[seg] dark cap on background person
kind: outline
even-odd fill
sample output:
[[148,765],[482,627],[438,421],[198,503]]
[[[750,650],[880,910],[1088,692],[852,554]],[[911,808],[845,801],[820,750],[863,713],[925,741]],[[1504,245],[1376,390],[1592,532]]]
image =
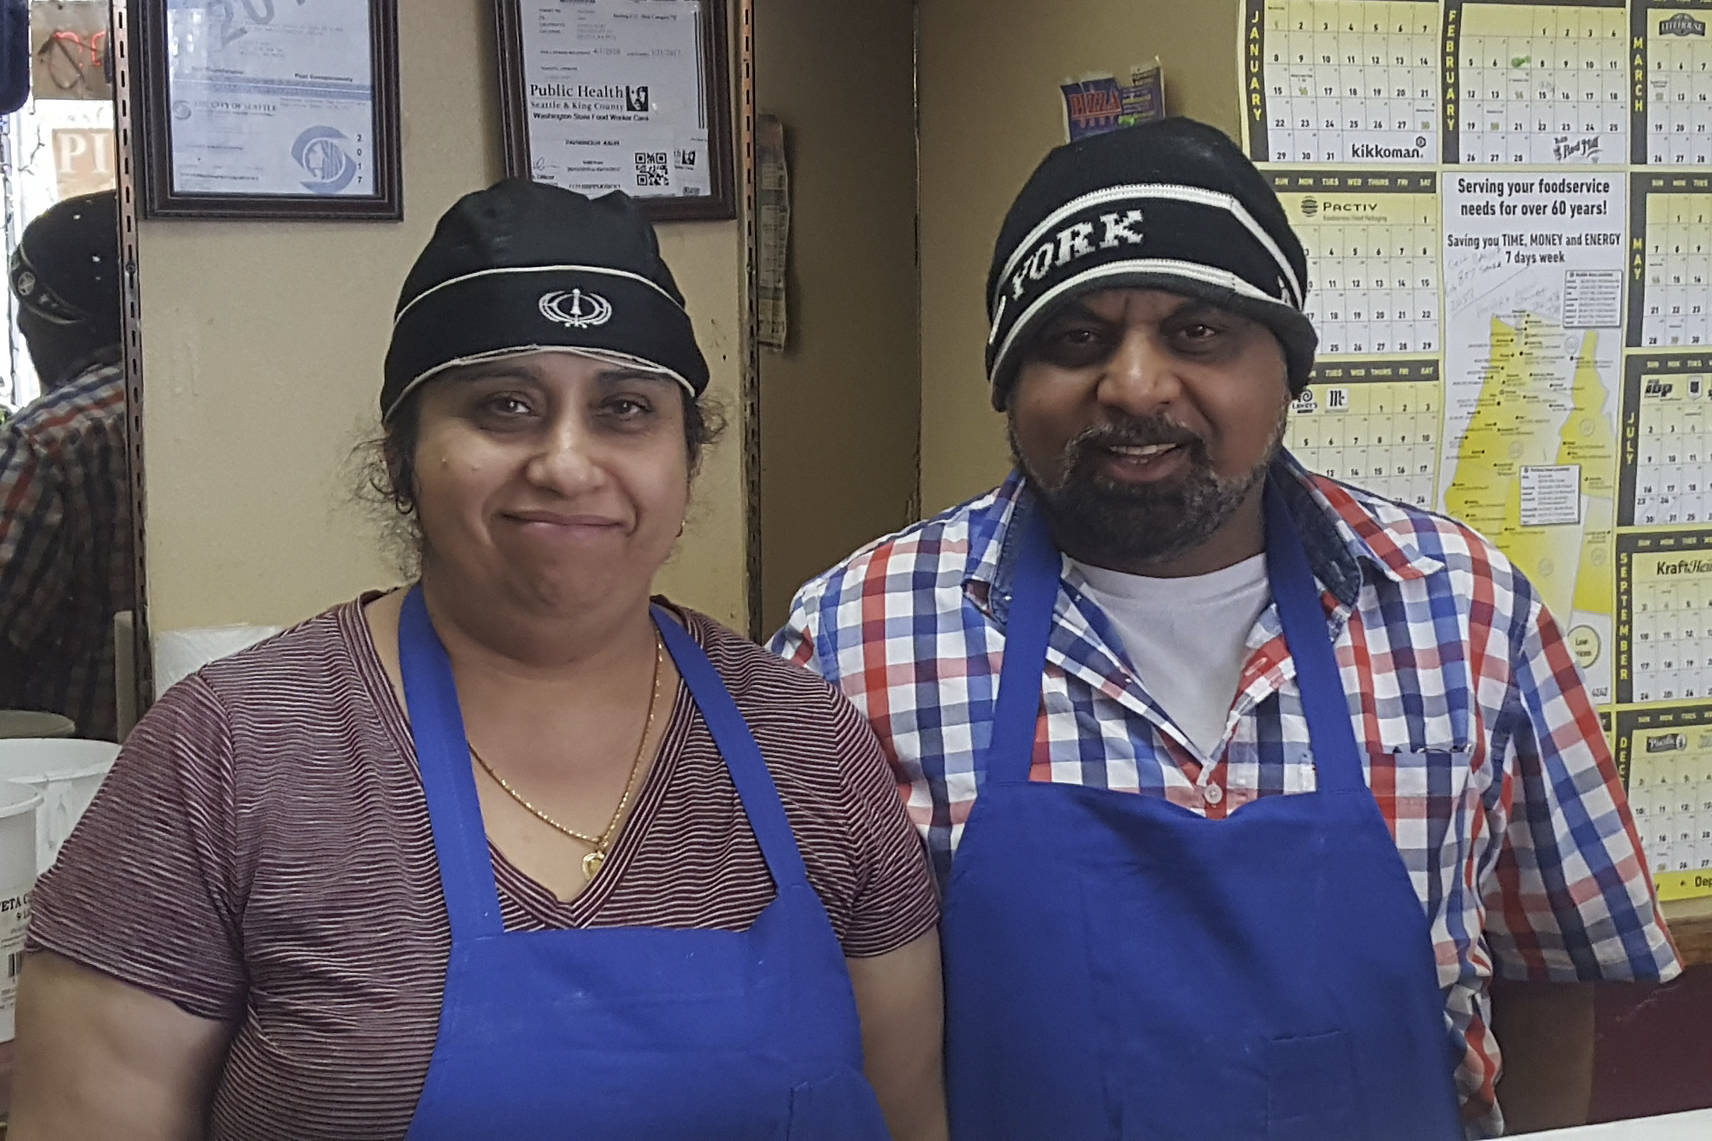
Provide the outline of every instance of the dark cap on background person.
[[58,201],[27,225],[9,263],[9,285],[23,310],[47,325],[78,333],[94,345],[118,343],[121,336],[121,272],[118,253],[118,211],[115,191],[105,191]]
[[671,376],[694,398],[704,391],[710,377],[680,291],[662,257],[653,227],[635,201],[618,191],[593,199],[567,189],[511,178],[461,199],[446,213],[406,279],[397,307],[381,398],[382,418],[390,417],[409,393],[436,375],[461,366],[537,351],[574,352]]
[[1004,410],[1019,365],[1033,339],[1066,304],[1091,291],[1122,288],[1159,289],[1205,300],[1268,325],[1284,348],[1291,390],[1298,393],[1307,382],[1318,340],[1305,309],[1309,281],[1306,254],[1269,182],[1230,139],[1213,127],[1185,118],[1171,118],[1093,136],[1054,149],[1042,161],[1021,191],[1002,225],[988,279],[987,300],[990,329],[986,358],[994,408]]

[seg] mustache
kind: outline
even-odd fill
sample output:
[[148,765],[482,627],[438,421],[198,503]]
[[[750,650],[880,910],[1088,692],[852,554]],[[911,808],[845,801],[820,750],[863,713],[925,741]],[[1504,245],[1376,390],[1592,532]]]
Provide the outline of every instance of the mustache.
[[1063,454],[1065,470],[1071,470],[1087,462],[1093,452],[1116,447],[1142,447],[1154,445],[1173,445],[1188,446],[1199,455],[1204,454],[1204,442],[1192,431],[1162,416],[1133,418],[1090,426],[1067,442]]

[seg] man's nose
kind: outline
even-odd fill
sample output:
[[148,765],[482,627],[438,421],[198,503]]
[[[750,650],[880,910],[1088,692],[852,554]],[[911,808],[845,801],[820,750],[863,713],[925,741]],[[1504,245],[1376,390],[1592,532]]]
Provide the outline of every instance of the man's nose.
[[1138,417],[1156,413],[1181,396],[1181,381],[1176,368],[1176,359],[1160,341],[1156,329],[1129,329],[1110,358],[1097,390],[1098,399],[1106,405]]

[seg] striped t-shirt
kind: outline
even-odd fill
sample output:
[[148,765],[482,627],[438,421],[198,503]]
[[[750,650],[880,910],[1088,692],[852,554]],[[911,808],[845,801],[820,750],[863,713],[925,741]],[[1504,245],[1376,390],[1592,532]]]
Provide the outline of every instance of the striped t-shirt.
[[[90,810],[35,893],[31,941],[236,1029],[211,1112],[211,1139],[403,1138],[421,1091],[436,1038],[450,938],[427,811],[408,725],[377,655],[359,603],[349,603],[201,672],[170,690],[139,724]],[[938,906],[922,851],[868,722],[826,683],[692,612],[682,612],[746,719],[767,761],[814,886],[848,957],[870,957],[898,948],[933,928]],[[492,852],[507,930],[621,926],[746,928],[773,897],[772,883],[721,756],[687,690],[680,683],[661,750],[602,874],[576,900],[565,904]]]

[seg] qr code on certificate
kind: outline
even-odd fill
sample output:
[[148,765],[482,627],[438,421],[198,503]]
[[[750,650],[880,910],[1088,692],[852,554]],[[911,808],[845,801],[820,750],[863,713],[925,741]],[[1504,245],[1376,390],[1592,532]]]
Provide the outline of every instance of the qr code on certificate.
[[635,185],[639,188],[667,188],[670,184],[669,156],[667,152],[634,152],[635,170]]

